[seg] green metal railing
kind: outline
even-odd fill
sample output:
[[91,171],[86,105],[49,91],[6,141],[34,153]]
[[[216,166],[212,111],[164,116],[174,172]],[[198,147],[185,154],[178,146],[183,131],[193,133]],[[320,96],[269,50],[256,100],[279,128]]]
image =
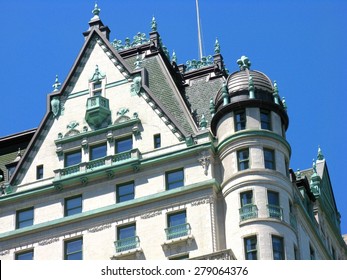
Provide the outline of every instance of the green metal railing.
[[276,205],[267,205],[268,210],[268,214],[270,218],[274,218],[282,220],[283,218],[283,212],[282,208]]
[[113,156],[112,162],[117,162],[129,159],[131,158],[131,154],[132,150],[129,150],[129,151],[118,153],[117,154]]
[[168,240],[185,236],[189,235],[191,231],[191,228],[189,223],[184,223],[186,224],[182,224],[170,227],[165,229],[165,231],[167,239]]
[[135,236],[131,237],[118,240],[114,242],[115,244],[116,251],[117,253],[126,251],[137,248],[140,246],[140,241],[138,236]]
[[92,169],[106,165],[105,164],[105,159],[104,157],[102,158],[97,159],[87,162],[87,169]]
[[73,165],[65,168],[61,170],[61,176],[66,176],[74,174],[80,172],[80,165],[78,164],[74,165]]
[[241,222],[249,219],[253,219],[258,217],[258,209],[256,205],[251,204],[243,206],[239,209],[240,219]]

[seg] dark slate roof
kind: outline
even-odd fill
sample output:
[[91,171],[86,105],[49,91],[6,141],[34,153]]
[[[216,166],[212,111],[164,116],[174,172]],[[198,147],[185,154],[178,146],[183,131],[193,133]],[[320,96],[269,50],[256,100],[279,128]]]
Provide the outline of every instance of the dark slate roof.
[[[165,107],[165,108],[176,120],[188,134],[192,134],[193,130],[182,108],[175,95],[175,93],[169,83],[165,74],[162,70],[162,68],[159,63],[157,56],[151,56],[153,57],[145,58],[142,62],[142,67],[146,68],[148,72],[148,85],[151,91],[155,96]],[[134,63],[137,57],[133,56],[126,59],[126,61],[131,69],[134,69]]]
[[185,94],[188,101],[191,107],[190,109],[193,114],[194,118],[198,124],[203,114],[208,123],[207,125],[209,128],[211,121],[212,117],[209,109],[210,103],[210,99],[214,97],[220,88],[222,87],[223,81],[222,77],[217,78],[212,80],[206,81],[207,76],[202,76],[202,77],[195,79],[190,80],[190,85],[185,88]]

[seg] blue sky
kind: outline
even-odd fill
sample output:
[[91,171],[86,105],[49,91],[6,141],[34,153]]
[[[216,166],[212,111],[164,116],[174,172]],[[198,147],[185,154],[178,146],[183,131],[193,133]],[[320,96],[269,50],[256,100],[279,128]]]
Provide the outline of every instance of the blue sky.
[[[290,121],[287,138],[292,148],[291,168],[303,170],[310,167],[320,145],[327,161],[337,204],[342,216],[342,232],[347,234],[347,194],[344,173],[344,165],[346,157],[346,126],[345,85],[347,74],[347,1],[339,0],[283,0],[279,1],[263,0],[199,0],[200,6],[204,55],[212,54],[216,37],[218,37],[225,63],[230,72],[238,70],[236,60],[246,54],[251,60],[253,69],[262,71],[278,83],[280,94],[286,98]],[[82,33],[87,30],[94,1],[84,0],[33,0],[29,1],[19,0],[4,1],[0,0],[2,28],[0,38],[0,76],[2,103],[0,114],[0,137],[38,126],[46,111],[46,95],[52,91],[55,75],[63,82],[83,44],[84,39]],[[175,50],[179,64],[198,57],[198,49],[195,7],[195,0],[146,1],[134,0],[124,1],[98,0],[101,10],[100,17],[111,30],[110,40],[119,39],[123,41],[127,37],[131,38],[139,31],[149,34],[152,15],[156,16],[159,34],[171,53]]]

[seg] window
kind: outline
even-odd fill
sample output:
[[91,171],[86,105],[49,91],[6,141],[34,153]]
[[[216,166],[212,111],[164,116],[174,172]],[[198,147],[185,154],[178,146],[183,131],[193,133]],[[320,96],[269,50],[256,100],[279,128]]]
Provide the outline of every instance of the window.
[[43,178],[43,172],[44,168],[43,170],[43,165],[40,165],[36,167],[36,179],[38,180]]
[[246,115],[244,110],[239,110],[241,111],[237,111],[234,113],[234,117],[235,131],[238,131],[246,129]]
[[117,203],[126,201],[134,199],[134,182],[130,182],[128,183],[122,184],[117,186],[116,189],[117,199]]
[[161,136],[160,134],[156,134],[155,136],[154,134],[154,148],[160,148],[161,146]]
[[102,93],[102,83],[100,82],[96,82],[94,83],[93,84],[93,96],[100,96]]
[[107,147],[106,143],[99,145],[90,147],[90,160],[94,160],[96,159],[105,157],[107,154]]
[[64,163],[65,167],[67,167],[81,163],[81,150],[77,150],[79,151],[72,152],[65,154],[65,159]]
[[16,212],[16,229],[18,229],[33,225],[34,215],[34,209],[32,206],[31,208],[20,210]]
[[166,173],[166,189],[169,190],[183,186],[184,186],[184,174],[183,169],[179,169],[181,170],[171,171]]
[[309,250],[310,248],[310,258],[311,260],[315,260],[316,259],[315,252],[315,251],[311,245],[310,246]]
[[249,169],[249,149],[242,149],[244,150],[237,151],[238,169],[240,171],[244,170]]
[[139,245],[139,240],[137,236],[136,235],[136,225],[134,224],[133,224],[117,228],[117,236],[118,238],[116,242],[116,250],[117,252],[121,252],[133,249],[138,247]]
[[253,203],[253,192],[251,191],[245,191],[247,192],[242,192],[240,195],[241,203],[241,207],[248,205]]
[[82,260],[83,258],[83,242],[82,238],[78,238],[78,239],[69,240],[65,241],[64,248],[64,259],[67,260]]
[[279,194],[278,192],[270,191],[267,192],[268,202],[268,213],[270,218],[273,218],[282,219],[282,208],[280,207]]
[[34,251],[32,250],[28,250],[30,251],[20,252],[15,254],[15,260],[33,260],[34,258]]
[[124,152],[129,151],[133,148],[133,144],[132,137],[128,137],[130,138],[126,138],[120,139],[116,141],[115,150],[116,153],[120,153]]
[[274,236],[273,234],[272,239],[273,257],[274,260],[283,260],[285,259],[284,252],[284,247],[283,238],[278,236]]
[[166,229],[167,239],[171,239],[180,237],[185,236],[189,234],[189,228],[190,230],[189,224],[186,223],[186,211],[181,211],[183,212],[178,212],[170,214],[168,214],[167,219],[168,228]]
[[266,169],[270,169],[275,170],[275,163],[274,150],[264,148],[264,164]]
[[82,211],[82,197],[80,194],[79,196],[69,197],[71,198],[66,198],[64,202],[64,216],[69,216],[83,212]]
[[9,166],[7,167],[8,171],[8,178],[11,178],[16,168],[16,165],[12,166]]
[[251,191],[248,191],[240,193],[240,197],[241,207],[239,210],[240,216],[240,222],[250,219],[259,217],[258,216],[258,210],[256,206],[256,205],[253,204],[253,192]]
[[271,113],[269,111],[265,110],[261,110],[260,112],[261,128],[261,129],[272,130],[271,119]]
[[257,238],[256,236],[252,236],[250,237],[244,238],[245,257],[246,260],[257,260]]

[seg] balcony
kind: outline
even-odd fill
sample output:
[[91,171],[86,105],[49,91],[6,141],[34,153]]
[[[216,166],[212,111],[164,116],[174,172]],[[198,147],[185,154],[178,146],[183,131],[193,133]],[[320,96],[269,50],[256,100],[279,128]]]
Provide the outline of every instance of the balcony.
[[135,237],[131,237],[122,239],[115,241],[116,254],[117,253],[119,253],[132,250],[140,247],[140,241],[138,236],[133,236]]
[[189,223],[185,223],[185,224],[178,225],[170,227],[165,229],[167,240],[178,238],[189,235],[191,231],[191,228]]
[[86,111],[85,118],[88,124],[92,126],[98,127],[110,116],[111,112],[109,108],[109,100],[101,96],[94,96],[87,99]]
[[239,210],[240,218],[240,222],[247,221],[245,220],[253,219],[258,217],[258,209],[256,205],[251,204],[243,206]]
[[268,216],[271,218],[273,218],[281,220],[283,219],[283,209],[280,207],[276,205],[269,205],[271,204],[267,205],[268,211]]
[[60,169],[54,170],[55,176],[53,183],[57,185],[72,183],[80,179],[86,179],[85,183],[91,178],[95,176],[101,177],[100,175],[112,177],[117,170],[132,169],[137,171],[139,163],[140,158],[140,154],[138,149],[133,149],[128,151],[116,154],[117,155],[108,156],[93,160],[88,162],[84,162],[64,168]]

